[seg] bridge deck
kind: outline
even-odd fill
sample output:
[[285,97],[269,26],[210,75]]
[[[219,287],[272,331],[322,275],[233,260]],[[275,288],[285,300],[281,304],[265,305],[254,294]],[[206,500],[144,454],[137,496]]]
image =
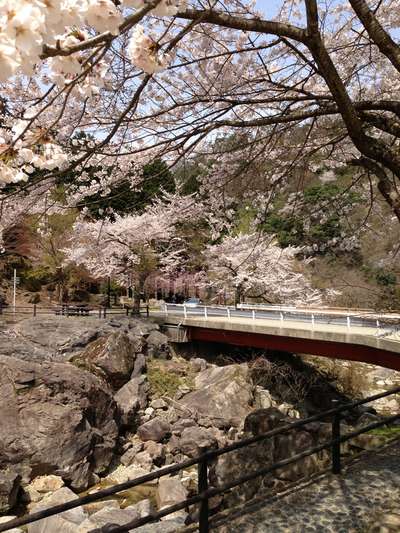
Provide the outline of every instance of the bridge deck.
[[185,317],[177,313],[168,313],[163,319],[165,323],[177,325],[188,328],[189,340],[196,340],[222,342],[238,345],[311,354],[366,362],[394,369],[400,371],[400,333],[389,327],[383,328],[360,326],[355,325],[350,327],[346,325],[321,323],[312,324],[294,320],[281,321],[274,319],[235,317],[210,316],[207,318],[199,316],[189,316]]

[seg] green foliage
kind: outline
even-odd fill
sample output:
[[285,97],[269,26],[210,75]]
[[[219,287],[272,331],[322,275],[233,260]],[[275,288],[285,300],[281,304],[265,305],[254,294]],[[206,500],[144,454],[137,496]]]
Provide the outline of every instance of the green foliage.
[[238,221],[236,225],[235,232],[236,234],[245,233],[251,233],[251,224],[256,216],[257,214],[256,209],[247,205],[247,206],[243,207],[239,207],[237,211],[237,219]]
[[180,375],[163,367],[162,363],[150,361],[147,368],[147,376],[150,388],[150,393],[152,396],[159,397],[166,396],[172,398],[176,393],[179,387],[182,386],[193,387],[193,381],[190,375]]
[[263,230],[268,233],[275,234],[281,247],[294,246],[298,246],[304,243],[304,229],[302,219],[295,217],[283,217],[276,214],[270,214],[263,225]]
[[385,269],[381,267],[376,268],[368,265],[363,265],[362,270],[366,276],[369,281],[374,281],[379,285],[383,287],[392,288],[397,284],[397,277],[395,273],[391,271]]
[[173,397],[182,383],[182,379],[176,374],[160,368],[159,366],[149,365],[147,375],[150,388],[151,395],[158,397],[164,396]]
[[376,281],[378,285],[387,286],[391,286],[396,285],[397,281],[397,279],[396,275],[392,272],[386,271],[382,269],[378,269],[375,275]]
[[392,427],[382,427],[373,429],[368,432],[368,433],[373,435],[385,437],[389,439],[400,437],[400,427],[398,426],[394,426]]
[[132,189],[129,177],[112,188],[109,194],[104,196],[99,193],[85,198],[79,206],[80,208],[87,207],[91,215],[95,218],[102,218],[109,207],[116,213],[120,215],[143,212],[148,205],[165,191],[171,193],[175,192],[175,181],[165,162],[160,159],[154,161],[146,165],[143,169],[142,182],[136,191]]
[[332,240],[340,241],[345,229],[342,222],[343,212],[360,202],[361,198],[358,193],[346,189],[335,183],[320,184],[305,188],[290,216],[279,213],[283,202],[282,197],[277,201],[273,210],[267,217],[262,225],[262,229],[267,233],[275,234],[281,247],[294,246],[305,246],[314,247],[320,255],[329,252]]
[[352,190],[347,190],[335,183],[328,183],[326,184],[319,184],[306,188],[303,195],[305,203],[309,205],[314,206],[322,202],[330,202],[342,196],[346,203],[347,204],[352,204],[360,202],[360,195]]
[[31,268],[27,267],[20,273],[21,282],[21,286],[25,288],[27,291],[34,292],[40,291],[42,286],[48,283],[52,280],[51,272],[49,270],[46,266],[39,266]]
[[[125,292],[125,288],[123,287],[114,280],[110,279],[110,294],[113,295],[117,295],[117,296],[121,295]],[[108,290],[108,281],[104,281],[100,286],[100,292],[103,294],[107,294]]]

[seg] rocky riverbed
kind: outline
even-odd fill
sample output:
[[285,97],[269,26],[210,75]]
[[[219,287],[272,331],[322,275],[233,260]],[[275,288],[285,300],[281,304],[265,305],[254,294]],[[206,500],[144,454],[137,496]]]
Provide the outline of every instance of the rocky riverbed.
[[[221,447],[244,437],[264,432],[322,408],[316,404],[296,369],[293,379],[305,397],[295,403],[289,387],[282,388],[264,365],[230,362],[223,365],[198,357],[186,359],[177,354],[157,325],[148,321],[122,318],[107,321],[91,318],[49,317],[22,321],[0,332],[0,512],[4,521],[15,512],[33,512],[142,475],[198,455],[205,449]],[[123,524],[184,499],[197,492],[197,469],[191,468],[171,477],[129,490],[105,501],[75,509],[27,526],[28,533],[105,531],[106,524]],[[275,438],[246,450],[225,455],[209,469],[210,485],[218,486],[250,469],[285,458],[329,437],[330,423],[318,423],[294,432],[289,436]],[[330,459],[323,454],[284,468],[272,475],[254,481],[211,502],[211,507],[217,509],[251,497],[264,487],[273,489],[317,470]],[[145,526],[137,531],[173,531],[196,519],[196,509],[186,509],[164,520],[158,525]],[[343,394],[327,383],[323,393],[326,402],[335,397],[343,398]],[[370,437],[353,444],[353,449],[372,445],[379,437]],[[376,415],[355,413],[358,423],[369,421]],[[323,377],[312,379],[314,390],[322,390]],[[262,375],[267,376],[272,387],[266,388]]]

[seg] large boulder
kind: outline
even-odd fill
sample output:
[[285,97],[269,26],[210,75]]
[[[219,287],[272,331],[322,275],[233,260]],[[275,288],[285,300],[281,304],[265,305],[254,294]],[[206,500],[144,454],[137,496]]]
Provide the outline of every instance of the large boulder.
[[171,426],[167,421],[160,417],[156,417],[138,427],[137,434],[142,441],[152,441],[159,442],[163,440],[171,431]]
[[98,531],[98,533],[105,531],[112,526],[121,525],[125,525],[141,517],[134,505],[132,508],[118,509],[110,507],[104,508],[88,517],[79,527],[76,531],[76,533],[86,533]]
[[118,390],[129,381],[134,367],[138,347],[132,338],[123,332],[115,332],[110,335],[97,339],[88,345],[85,350],[71,359],[72,363],[91,372],[105,380],[114,390]]
[[147,351],[149,356],[162,359],[169,359],[171,356],[170,351],[169,340],[167,336],[159,331],[153,330],[148,336],[146,340],[147,346]]
[[3,479],[4,472],[10,471],[23,473],[25,483],[36,476],[54,474],[60,476],[74,488],[82,489],[87,486],[93,472],[100,473],[107,468],[112,458],[117,439],[118,429],[115,420],[117,416],[117,409],[110,390],[93,374],[83,371],[68,363],[34,363],[0,355],[0,479]]
[[122,424],[127,426],[132,424],[139,409],[146,409],[148,399],[149,385],[144,375],[139,377],[136,377],[127,382],[122,388],[118,390],[114,397],[120,412]]
[[183,485],[180,479],[176,477],[162,477],[160,479],[157,491],[157,502],[159,509],[162,509],[174,505],[183,501],[187,498],[188,493],[186,489]]
[[199,427],[188,427],[183,430],[179,443],[179,450],[185,455],[192,457],[196,457],[198,456],[207,449],[213,449],[219,446],[213,432],[205,428]]
[[199,373],[195,379],[195,390],[184,396],[179,403],[191,413],[199,416],[203,416],[216,421],[214,425],[218,425],[218,418],[222,422],[222,426],[239,426],[250,411],[253,401],[253,391],[254,387],[250,375],[249,369],[247,364],[236,364],[222,367],[211,367]]
[[[211,471],[212,483],[216,485],[223,485],[242,476],[244,472],[254,472],[311,448],[319,442],[323,442],[329,439],[327,424],[313,423],[300,428],[295,428],[289,432],[264,439],[251,445],[224,455],[219,458],[215,467]],[[309,456],[277,470],[265,476],[260,476],[234,489],[230,495],[231,503],[251,499],[262,489],[274,484],[277,479],[284,481],[294,481],[307,476],[317,471],[329,461],[328,452],[316,455]],[[264,434],[274,429],[289,424],[293,420],[283,415],[276,407],[266,409],[259,409],[249,414],[244,423],[244,437],[250,437]]]
[[[87,519],[87,514],[82,507],[76,507],[62,513],[48,517],[28,525],[28,533],[53,533],[57,532],[70,533],[77,533],[79,526]],[[33,507],[31,512],[37,512],[54,506],[72,501],[79,497],[66,487],[62,487]]]

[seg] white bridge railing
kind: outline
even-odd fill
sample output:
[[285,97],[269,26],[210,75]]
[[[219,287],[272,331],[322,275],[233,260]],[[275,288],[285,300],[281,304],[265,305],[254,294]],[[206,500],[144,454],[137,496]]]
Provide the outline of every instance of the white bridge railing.
[[271,306],[266,306],[254,308],[251,304],[247,309],[243,304],[239,307],[211,305],[200,305],[192,306],[184,304],[173,304],[165,303],[163,310],[166,316],[170,315],[181,316],[185,319],[198,317],[206,320],[219,317],[229,320],[240,318],[255,320],[277,320],[282,325],[288,322],[304,322],[310,324],[311,328],[322,324],[343,326],[350,330],[356,327],[363,327],[375,329],[375,335],[386,335],[400,331],[400,315],[381,315],[370,312],[359,314],[353,313],[341,313],[337,311],[299,309],[295,307]]

